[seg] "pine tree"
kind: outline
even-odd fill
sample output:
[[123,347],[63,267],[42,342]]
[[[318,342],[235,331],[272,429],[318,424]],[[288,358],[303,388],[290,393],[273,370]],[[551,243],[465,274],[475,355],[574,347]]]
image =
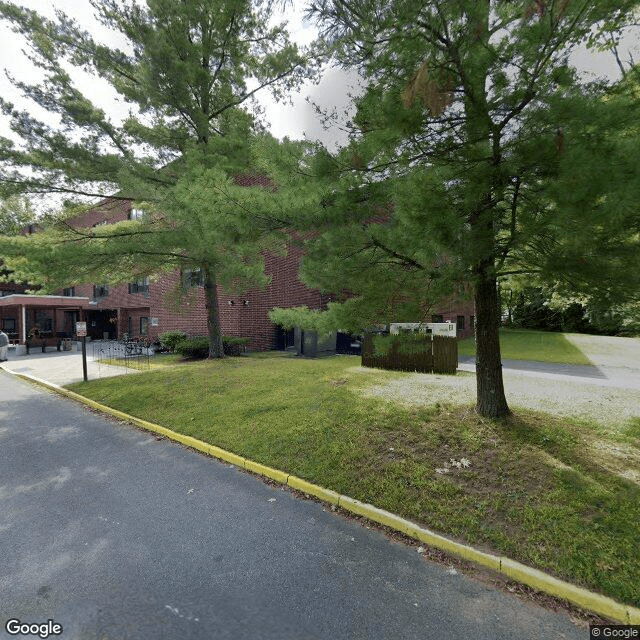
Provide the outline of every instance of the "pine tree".
[[[238,193],[232,176],[250,172],[251,140],[262,130],[254,118],[252,100],[259,91],[269,90],[279,98],[314,71],[314,63],[289,40],[284,25],[269,26],[273,7],[269,0],[147,0],[146,4],[128,0],[92,0],[91,4],[100,22],[124,43],[120,48],[105,46],[60,12],[54,21],[9,2],[0,2],[0,17],[28,41],[32,61],[46,79],[34,86],[14,78],[13,83],[33,104],[45,109],[50,117],[45,121],[0,99],[2,110],[19,142],[0,140],[0,189],[4,196],[23,193],[62,194],[75,199],[64,214],[49,220],[50,233],[14,249],[29,252],[31,265],[21,263],[31,276],[52,287],[81,270],[86,278],[108,269],[112,278],[121,278],[170,266],[190,265],[201,269],[205,279],[211,357],[223,357],[216,294],[217,284],[235,287],[249,279],[255,286],[266,281],[258,255],[275,225],[250,208],[257,198],[251,193]],[[69,224],[70,210],[78,214],[78,196],[106,197],[143,203],[149,215],[137,223],[83,232]],[[113,122],[100,104],[104,83],[131,111],[124,123]],[[84,95],[75,87],[72,68],[94,76],[97,95]]]
[[[422,313],[437,294],[464,290],[464,282],[473,292],[476,310],[477,411],[483,416],[500,417],[510,413],[504,391],[498,332],[500,322],[497,279],[508,274],[536,274],[537,278],[561,282],[574,290],[598,287],[615,298],[638,292],[639,194],[637,117],[638,102],[625,82],[613,88],[602,82],[584,83],[569,62],[570,53],[579,45],[598,42],[599,34],[617,34],[629,21],[636,2],[600,0],[433,0],[426,2],[399,0],[318,0],[309,7],[340,62],[358,69],[367,83],[364,95],[357,100],[350,143],[338,153],[318,152],[315,169],[322,174],[326,192],[315,213],[316,234],[309,238],[303,271],[308,284],[332,291],[347,289],[355,295],[340,312],[334,304],[328,312],[345,323],[359,314],[365,322],[375,307],[388,317]],[[300,216],[302,229],[314,215],[308,211]]]

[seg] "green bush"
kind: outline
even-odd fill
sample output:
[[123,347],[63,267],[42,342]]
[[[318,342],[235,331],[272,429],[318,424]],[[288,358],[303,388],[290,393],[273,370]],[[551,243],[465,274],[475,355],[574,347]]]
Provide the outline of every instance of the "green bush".
[[185,338],[176,344],[175,351],[184,357],[195,359],[203,359],[208,357],[209,349],[209,338],[206,336],[196,336],[191,338]]
[[240,355],[244,347],[250,342],[250,338],[245,337],[231,336],[223,336],[223,346],[225,355],[235,356]]
[[163,347],[171,351],[176,351],[178,344],[188,338],[185,332],[175,330],[177,331],[168,331],[163,333],[158,336],[158,340]]
[[[184,357],[194,359],[203,359],[208,357],[209,349],[209,336],[195,336],[191,338],[182,338],[175,347],[175,351]],[[231,336],[223,336],[223,345],[224,353],[231,356],[240,355],[243,346],[249,343],[250,338]]]
[[425,351],[431,352],[431,334],[416,332],[402,332],[395,335],[375,335],[373,338],[373,356],[387,356],[395,346],[398,354],[410,354],[421,353]]

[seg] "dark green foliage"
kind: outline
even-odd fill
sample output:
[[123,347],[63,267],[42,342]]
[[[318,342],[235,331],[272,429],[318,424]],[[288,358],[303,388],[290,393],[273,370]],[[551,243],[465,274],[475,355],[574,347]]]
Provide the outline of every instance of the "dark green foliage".
[[396,335],[375,335],[372,337],[373,351],[373,355],[386,355],[395,345],[397,353],[406,354],[410,354],[422,352],[431,352],[431,348],[432,338],[430,334],[414,332],[403,332]]
[[[175,344],[174,350],[185,358],[194,359],[203,359],[209,357],[209,338],[206,336],[196,336],[189,338],[184,338]],[[250,341],[249,337],[223,336],[222,338],[225,355],[234,356],[240,355],[243,349]]]
[[562,331],[568,332],[585,333],[591,332],[593,326],[589,320],[584,306],[577,302],[573,302],[562,310]]
[[425,3],[397,0],[315,0],[309,12],[319,19],[340,63],[358,69],[367,87],[356,100],[349,144],[336,153],[320,152],[313,167],[325,181],[326,193],[316,214],[316,234],[310,235],[301,274],[311,286],[339,295],[345,290],[356,294],[341,313],[329,308],[337,327],[356,328],[341,318],[372,324],[422,320],[445,294],[474,296],[476,311],[478,411],[488,418],[509,414],[503,387],[498,331],[500,320],[496,291],[498,279],[517,274],[557,286],[568,297],[590,296],[619,301],[640,296],[640,138],[635,127],[640,118],[636,76],[630,73],[622,83],[586,82],[570,64],[575,47],[615,42],[622,29],[633,25],[637,0],[607,0],[520,2],[509,0],[434,0]]
[[206,336],[194,336],[196,337],[186,338],[176,344],[175,351],[186,358],[193,359],[203,359],[208,357],[209,349],[209,338]]
[[171,351],[176,351],[176,346],[187,338],[187,334],[182,331],[168,331],[159,335],[158,339],[162,346],[166,348]]
[[518,293],[515,305],[512,314],[512,326],[521,328],[554,331],[559,331],[563,330],[563,315],[561,310],[553,308],[549,305],[549,300],[542,288],[527,287]]
[[[509,296],[516,300],[509,305],[509,318],[505,324],[512,327],[527,329],[610,335],[618,335],[622,331],[624,316],[621,310],[614,308],[602,308],[594,303],[568,302],[554,300],[551,291],[542,287],[526,286],[512,296],[510,291]],[[630,333],[634,326],[631,324],[628,329]]]
[[[265,133],[256,120],[257,106],[252,102],[257,93],[268,91],[278,99],[313,73],[309,55],[291,42],[284,24],[272,24],[272,1],[167,0],[142,3],[98,0],[89,3],[104,30],[98,41],[61,12],[53,20],[8,1],[0,0],[0,21],[14,32],[17,51],[24,36],[30,60],[45,78],[35,86],[14,78],[14,85],[32,107],[23,111],[0,96],[0,107],[13,138],[0,138],[0,195],[62,193],[77,199],[62,213],[52,214],[48,232],[36,240],[0,241],[0,252],[17,275],[50,291],[87,281],[116,283],[180,268],[199,270],[205,292],[211,357],[223,357],[216,286],[236,292],[265,285],[262,251],[277,244],[273,232],[284,223],[265,210],[264,184],[245,189],[233,181],[239,173],[259,174],[252,147]],[[146,212],[141,219],[92,229],[70,228],[68,221],[87,211],[86,197],[112,197],[114,202],[129,200]],[[107,85],[127,107],[130,115],[121,126],[101,107],[103,89],[84,95],[75,84],[78,70]],[[51,117],[41,121],[42,107]],[[118,42],[116,47],[101,42]]]
[[223,341],[224,351],[225,355],[233,356],[237,356],[241,354],[246,346],[250,343],[250,338],[245,337],[231,336],[223,336]]

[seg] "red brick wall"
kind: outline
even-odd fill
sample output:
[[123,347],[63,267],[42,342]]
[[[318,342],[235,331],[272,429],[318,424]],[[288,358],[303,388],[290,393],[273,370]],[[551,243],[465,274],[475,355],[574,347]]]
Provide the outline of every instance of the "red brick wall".
[[[224,335],[250,337],[250,350],[266,350],[276,348],[276,328],[269,319],[268,314],[273,307],[289,308],[305,305],[312,309],[322,309],[328,298],[316,290],[309,290],[297,277],[302,251],[296,247],[290,247],[287,256],[265,255],[265,270],[272,280],[265,290],[254,289],[243,295],[228,295],[219,287],[218,294],[221,328]],[[155,340],[160,333],[171,330],[183,330],[190,336],[207,334],[206,312],[203,287],[193,287],[179,303],[177,293],[180,282],[180,273],[176,271],[150,278],[148,297],[144,293],[130,294],[127,284],[110,286],[108,296],[99,300],[94,308],[98,310],[116,310],[118,337],[128,331],[130,317],[133,336],[140,336],[140,317],[158,318],[158,326],[148,326],[148,337]],[[91,227],[104,220],[114,222],[127,219],[131,206],[129,202],[107,199],[94,210],[75,219],[77,227]],[[465,315],[465,328],[460,337],[472,336],[473,328],[469,317],[474,315],[473,302],[461,303],[453,298],[442,302],[434,312],[455,323],[458,315]],[[235,182],[248,186],[259,184],[266,186],[264,180],[240,175]],[[76,286],[76,295],[93,297],[93,285]]]
[[93,209],[73,219],[72,223],[74,227],[79,229],[92,227],[102,222],[113,223],[128,219],[131,208],[131,202],[126,200],[120,200],[112,198],[107,198],[100,203]]
[[[475,308],[473,300],[466,299],[459,299],[452,296],[438,304],[433,310],[433,314],[442,315],[444,323],[448,321],[456,324],[458,316],[464,316],[464,329],[457,332],[457,337],[463,339],[474,335],[475,321]],[[431,317],[426,320],[430,321]]]

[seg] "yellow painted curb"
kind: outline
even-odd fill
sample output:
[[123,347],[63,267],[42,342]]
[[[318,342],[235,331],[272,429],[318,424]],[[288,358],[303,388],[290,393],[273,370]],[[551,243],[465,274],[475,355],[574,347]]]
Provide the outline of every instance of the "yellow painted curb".
[[456,542],[429,530],[410,523],[406,530],[407,535],[436,548],[443,550],[457,556],[484,566],[496,571],[501,571],[501,563],[499,557],[475,549],[469,546]]
[[283,484],[287,484],[288,474],[277,469],[246,459],[244,467],[245,469],[273,479]]
[[501,557],[501,572],[517,581],[560,598],[574,603],[586,609],[608,618],[623,622],[628,622],[628,607],[609,598],[592,592],[555,578],[544,573],[504,557]]
[[173,439],[179,442],[184,445],[197,450],[204,453],[209,454],[210,445],[191,436],[176,433],[175,435],[169,436]]
[[212,456],[240,467],[244,468],[246,461],[246,459],[233,453],[229,452],[214,445],[209,445],[208,451]]
[[338,505],[342,508],[353,513],[364,516],[374,521],[402,532],[406,532],[408,521],[396,515],[373,506],[340,494]]
[[289,475],[288,478],[287,483],[290,487],[316,497],[322,500],[338,506],[341,495],[335,492],[320,486],[311,483],[293,475]]
[[242,468],[270,478],[379,523],[451,554],[487,567],[540,591],[560,598],[602,616],[624,624],[640,624],[640,609],[619,603],[612,599],[558,579],[505,557],[498,557],[451,540],[412,523],[399,516],[314,484],[274,468],[252,461],[220,448],[111,408],[54,384],[26,374],[4,370],[8,373],[43,386],[100,411],[154,432]]

